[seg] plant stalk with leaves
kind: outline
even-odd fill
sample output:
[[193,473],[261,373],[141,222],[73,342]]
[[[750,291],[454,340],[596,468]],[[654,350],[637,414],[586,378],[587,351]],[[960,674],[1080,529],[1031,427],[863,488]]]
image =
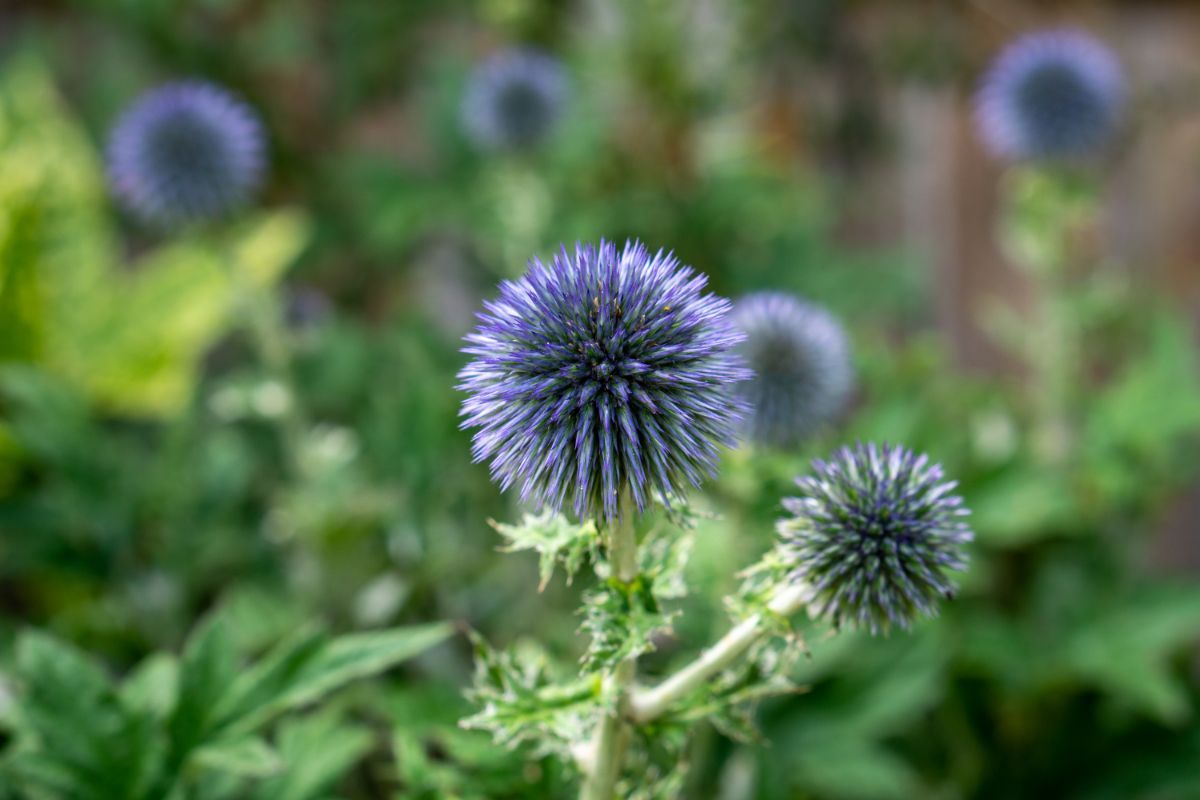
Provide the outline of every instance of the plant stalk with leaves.
[[[581,797],[590,800],[602,800],[612,796],[624,751],[628,744],[629,732],[624,721],[629,712],[631,690],[636,671],[636,657],[632,655],[621,660],[606,679],[603,691],[612,698],[613,708],[601,716],[590,752],[585,752],[583,764],[586,777]],[[627,499],[622,505],[623,517],[608,526],[608,552],[612,573],[611,580],[616,581],[627,592],[638,578],[638,543]]]

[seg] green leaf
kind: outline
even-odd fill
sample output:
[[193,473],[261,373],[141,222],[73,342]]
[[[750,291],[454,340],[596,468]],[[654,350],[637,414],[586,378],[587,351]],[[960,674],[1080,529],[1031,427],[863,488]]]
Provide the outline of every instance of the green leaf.
[[989,481],[974,488],[972,495],[972,525],[981,542],[1000,547],[1016,547],[1078,530],[1078,512],[1071,484],[1062,470],[1046,468],[1029,463],[1023,463],[1016,467],[1006,470]]
[[167,727],[171,743],[171,765],[182,765],[196,747],[205,741],[216,728],[218,706],[238,674],[239,667],[237,655],[233,647],[226,619],[220,612],[211,615],[193,632],[186,645],[180,662],[178,699]]
[[601,681],[599,676],[589,676],[570,682],[556,683],[550,673],[551,662],[540,645],[531,642],[515,650],[495,651],[479,635],[471,632],[475,653],[475,680],[466,697],[481,710],[461,723],[466,728],[490,732],[496,744],[511,748],[530,743],[537,755],[556,754],[570,758],[570,746],[587,736],[596,717],[601,697]]
[[26,631],[18,640],[16,654],[18,675],[24,680],[26,690],[49,700],[58,700],[60,691],[66,694],[75,694],[90,701],[107,694],[111,689],[110,680],[102,668],[81,651],[38,631]]
[[154,721],[147,714],[125,707],[103,669],[79,651],[43,634],[28,631],[18,639],[16,676],[21,693],[15,716],[15,738],[22,744],[18,755],[9,765],[29,788],[84,800],[142,800],[162,761],[163,751]]
[[[580,630],[591,638],[583,662],[585,671],[597,671],[611,668],[621,661],[655,650],[654,637],[671,631],[672,623],[679,611],[665,611],[662,603],[686,596],[684,572],[694,541],[694,533],[669,529],[650,532],[639,549],[639,574],[629,584],[608,576],[595,588],[584,595],[584,620]],[[608,566],[602,563],[599,570],[602,575],[608,574]]]
[[[38,230],[37,208],[29,206],[19,206],[11,212],[0,217],[0,360],[33,360],[43,351],[45,334],[40,281],[32,251],[37,245],[34,235]],[[0,204],[6,198],[0,197]]]
[[660,601],[684,598],[688,592],[684,573],[695,541],[695,534],[691,529],[682,531],[670,530],[648,536],[639,549],[639,566],[641,574],[648,580],[655,598]]
[[204,745],[196,750],[192,758],[192,763],[201,768],[248,778],[262,778],[277,774],[283,769],[284,763],[279,754],[263,741],[255,737],[244,737],[239,739],[225,740]]
[[793,774],[800,778],[797,782],[814,792],[817,796],[843,798],[847,800],[899,800],[922,796],[917,775],[911,766],[898,756],[867,740],[852,738],[829,737],[821,741],[810,741],[808,746],[794,750]]
[[328,642],[321,642],[317,633],[302,633],[279,647],[235,682],[228,700],[221,704],[222,730],[227,733],[252,731],[280,714],[314,702],[356,680],[382,672],[446,640],[453,632],[453,627],[443,622],[344,636]]
[[244,734],[256,729],[268,717],[264,712],[294,687],[328,642],[324,632],[310,628],[303,628],[290,637],[279,643],[258,662],[241,672],[227,689],[214,715],[217,721],[216,726],[226,735]]
[[459,723],[470,704],[457,687],[448,682],[395,687],[388,695],[387,712],[395,727],[392,744],[398,777],[409,796],[424,798],[453,797],[474,800],[496,797],[541,796],[547,792],[535,792],[530,779],[530,753],[497,746],[484,731],[463,729]]
[[1062,657],[1069,669],[1092,684],[1100,686],[1124,701],[1167,724],[1178,726],[1192,715],[1187,689],[1170,668],[1171,658],[1186,645],[1200,639],[1200,587],[1164,585],[1144,590],[1108,608],[1098,608],[1089,624],[1072,632],[1064,643]]
[[525,514],[519,525],[508,525],[489,520],[489,524],[507,540],[502,549],[506,552],[533,550],[539,554],[539,591],[543,590],[551,578],[556,565],[561,565],[565,571],[568,584],[581,567],[589,554],[594,555],[598,549],[599,539],[597,528],[592,519],[576,525],[560,514],[547,510],[537,515]]
[[583,660],[584,671],[601,671],[610,669],[622,661],[654,650],[654,637],[658,634],[670,631],[672,621],[678,612],[665,613],[653,592],[648,576],[640,575],[628,584],[611,577],[584,595],[584,619],[580,630],[591,639]]
[[[782,726],[771,731],[772,751],[792,753],[786,771],[789,780],[816,796],[859,798],[903,798],[924,796],[918,775],[905,761],[883,745],[884,740],[912,728],[941,701],[949,654],[946,638],[939,626],[927,624],[902,637],[879,640],[862,635],[819,691],[799,699],[801,710],[781,718]],[[814,644],[814,663],[824,658],[821,643]]]
[[178,695],[179,673],[179,662],[174,656],[164,653],[156,653],[146,658],[125,680],[120,689],[120,693],[123,704],[129,708],[142,710],[157,718],[165,719],[170,713]]
[[320,797],[371,749],[373,737],[370,731],[362,727],[345,725],[332,714],[320,714],[304,718],[288,720],[281,723],[276,739],[278,753],[283,766],[282,773],[262,783],[254,793],[256,800],[313,800]]
[[1161,492],[1182,484],[1197,472],[1191,452],[1200,429],[1200,377],[1190,323],[1177,315],[1162,313],[1154,320],[1147,347],[1096,395],[1090,409],[1082,441],[1090,466],[1086,476],[1097,485],[1093,488],[1100,496],[1137,498],[1146,495],[1146,483],[1157,481]]

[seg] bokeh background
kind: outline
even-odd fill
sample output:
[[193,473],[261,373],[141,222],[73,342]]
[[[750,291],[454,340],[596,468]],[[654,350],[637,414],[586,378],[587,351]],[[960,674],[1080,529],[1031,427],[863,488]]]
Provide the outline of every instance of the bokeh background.
[[[152,651],[175,651],[208,609],[232,607],[247,652],[315,617],[341,632],[441,619],[471,626],[499,645],[539,642],[570,673],[580,652],[577,586],[555,581],[539,595],[534,557],[502,554],[487,519],[513,520],[520,511],[470,459],[469,435],[457,429],[459,341],[495,284],[565,242],[636,238],[674,251],[727,297],[767,288],[789,290],[838,313],[854,340],[858,385],[854,404],[821,437],[790,453],[739,448],[696,504],[721,518],[703,521],[689,571],[694,588],[677,633],[646,661],[648,673],[662,672],[725,629],[721,597],[737,585],[733,572],[770,548],[780,499],[811,458],[856,438],[900,441],[943,462],[974,512],[973,565],[940,619],[886,638],[814,635],[796,677],[808,692],[768,703],[759,715],[766,746],[700,730],[691,754],[690,798],[1200,798],[1200,363],[1200,9],[1188,3],[559,0],[4,0],[0,22],[0,666],[22,628],[47,629],[121,675]],[[459,730],[472,652],[462,636],[338,698],[333,714],[366,737],[321,797],[569,797],[566,778],[550,759],[495,748],[484,734]],[[113,204],[101,163],[109,127],[140,92],[179,77],[201,77],[233,89],[260,113],[269,131],[270,168],[261,201],[227,224],[175,234],[147,229]],[[971,117],[972,92],[991,58],[1020,33],[1066,23],[1112,46],[1129,75],[1131,104],[1111,148],[1068,173],[1002,164],[982,148]],[[512,45],[534,46],[562,60],[570,85],[563,119],[542,145],[510,154],[473,146],[460,124],[463,89],[475,63]],[[22,704],[21,682],[1,665],[0,720]],[[265,318],[283,325],[267,357],[253,333]],[[222,264],[234,263],[258,290],[251,306]],[[249,779],[228,797],[259,797]],[[17,739],[0,732],[0,755]]]

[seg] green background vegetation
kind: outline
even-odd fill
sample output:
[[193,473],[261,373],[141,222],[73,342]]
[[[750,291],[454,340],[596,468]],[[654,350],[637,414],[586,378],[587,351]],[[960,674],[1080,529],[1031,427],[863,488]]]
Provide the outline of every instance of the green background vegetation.
[[[1165,516],[1200,472],[1200,389],[1193,329],[1175,299],[1085,244],[1100,214],[1106,167],[1071,175],[1015,171],[1005,177],[993,228],[1034,300],[994,297],[980,326],[1003,357],[1001,369],[963,371],[933,310],[944,291],[929,264],[900,244],[881,245],[842,229],[859,183],[895,142],[887,113],[848,101],[810,111],[802,136],[780,121],[781,94],[803,92],[805,70],[839,73],[841,32],[865,4],[782,0],[707,4],[709,23],[668,2],[253,2],[238,0],[53,0],[0,9],[0,798],[482,798],[570,796],[570,779],[550,760],[494,747],[485,734],[460,730],[472,648],[441,621],[472,627],[499,645],[538,642],[566,675],[577,668],[580,585],[553,580],[540,595],[535,557],[503,554],[488,519],[515,520],[519,510],[493,487],[457,427],[459,339],[491,286],[564,241],[636,238],[673,249],[729,297],[765,287],[795,291],[840,313],[856,343],[859,396],[840,424],[801,452],[734,451],[696,506],[720,517],[700,523],[677,633],[644,661],[650,674],[664,671],[722,632],[734,573],[770,547],[780,501],[810,458],[856,438],[902,442],[943,462],[973,510],[977,539],[961,593],[938,620],[884,639],[814,630],[795,677],[807,693],[766,703],[758,718],[769,747],[700,731],[690,759],[689,797],[818,798],[1200,797],[1200,582],[1152,558]],[[271,133],[271,175],[261,206],[224,225],[168,236],[143,229],[112,206],[100,161],[107,126],[139,91],[177,76],[201,76],[232,87],[261,111]],[[475,151],[458,130],[458,97],[471,64],[507,42],[536,43],[564,59],[574,96],[561,129],[537,152],[496,156]],[[893,80],[965,92],[986,50],[953,32],[886,42],[866,60]],[[256,320],[287,319],[284,366],[258,356]],[[316,293],[328,307],[314,319],[294,320]]]

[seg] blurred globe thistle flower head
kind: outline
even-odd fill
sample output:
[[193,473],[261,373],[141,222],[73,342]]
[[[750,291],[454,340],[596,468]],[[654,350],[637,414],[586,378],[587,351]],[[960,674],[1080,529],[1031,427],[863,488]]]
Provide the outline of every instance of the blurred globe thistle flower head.
[[598,247],[577,244],[572,253],[562,248],[548,264],[534,258],[525,277],[501,284],[499,298],[485,304],[477,329],[465,338],[472,360],[460,373],[465,428],[477,428],[472,448],[476,461],[490,460],[491,473],[504,490],[519,482],[522,499],[559,509],[570,505],[579,517],[617,518],[619,496],[627,489],[638,509],[643,511],[655,492],[669,496],[713,473],[722,444],[732,446],[742,410],[730,387],[749,376],[733,349],[742,336],[728,321],[729,301],[702,292],[707,280],[666,252],[651,253],[641,243],[627,243],[622,250],[603,240]]
[[462,120],[469,138],[482,148],[511,150],[531,147],[546,139],[563,113],[567,97],[568,82],[561,64],[551,56],[531,50],[510,50],[495,54],[477,66],[470,78],[462,103]]
[[848,340],[842,327],[834,316],[824,309],[783,293],[763,292],[746,296],[735,304],[731,320],[747,337],[738,348],[755,376],[737,386],[738,393],[748,404],[750,411],[743,426],[745,434],[758,443],[787,447],[801,442],[834,417],[847,403],[855,382]]
[[108,151],[108,171],[115,195],[130,211],[148,223],[165,227],[223,216],[244,203],[260,185],[265,163],[265,135],[257,116],[248,106],[221,87],[198,81],[182,81],[164,85],[145,94],[118,120],[111,135]]
[[897,626],[907,629],[919,617],[936,615],[939,600],[953,596],[955,588],[946,572],[965,569],[967,562],[964,546],[974,537],[964,518],[970,513],[954,493],[956,483],[944,480],[941,467],[901,446],[858,445],[839,449],[829,461],[813,461],[814,474],[796,479],[802,495],[784,500],[784,508],[794,516],[780,520],[779,527],[792,578],[808,587],[810,612],[839,626],[848,625],[876,633]]
[[1036,160],[1088,155],[1107,143],[1116,131],[1125,100],[1125,77],[1119,62],[1108,47],[1087,34],[1067,29],[1029,33],[1008,46],[988,69],[976,98],[976,120],[985,145],[997,156],[1017,160]]

